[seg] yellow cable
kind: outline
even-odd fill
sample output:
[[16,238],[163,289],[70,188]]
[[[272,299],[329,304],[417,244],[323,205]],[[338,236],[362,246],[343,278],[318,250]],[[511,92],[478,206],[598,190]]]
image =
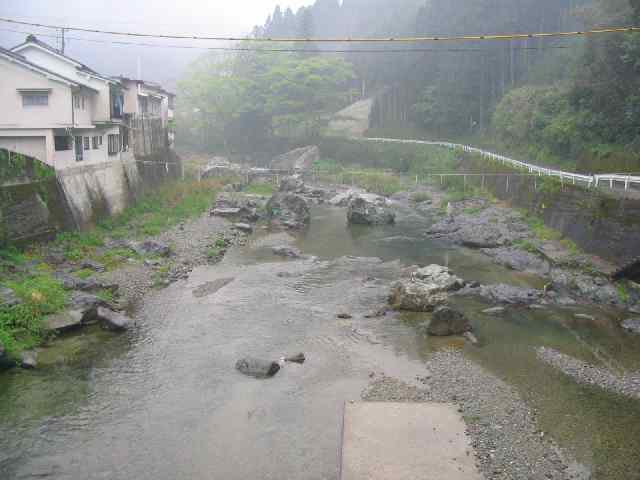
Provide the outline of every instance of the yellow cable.
[[397,37],[375,38],[272,38],[229,37],[209,36],[174,35],[111,31],[87,28],[35,23],[0,17],[1,22],[53,29],[64,29],[70,31],[75,31],[123,36],[146,37],[172,39],[198,40],[236,41],[286,43],[387,43],[391,42],[400,43],[471,41],[488,40],[523,40],[534,38],[567,37],[613,33],[620,33],[640,31],[640,27],[610,27],[583,31],[530,33],[447,36]]

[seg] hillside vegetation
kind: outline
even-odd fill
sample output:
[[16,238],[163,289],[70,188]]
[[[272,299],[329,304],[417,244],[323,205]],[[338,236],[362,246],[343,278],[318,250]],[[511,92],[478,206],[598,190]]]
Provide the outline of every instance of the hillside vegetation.
[[[227,151],[257,151],[280,141],[281,148],[310,141],[322,133],[327,113],[363,95],[376,97],[372,118],[376,132],[388,131],[415,137],[473,141],[539,162],[592,173],[603,171],[640,171],[640,33],[622,33],[582,37],[416,44],[302,44],[300,53],[250,53],[222,59],[218,56],[201,59],[183,81],[181,96],[186,99],[182,123],[190,143],[216,149],[222,141]],[[254,28],[254,36],[276,37],[379,36],[448,35],[569,31],[611,26],[640,24],[640,0],[628,0],[392,0],[320,0],[295,12],[285,6],[276,8],[265,24]],[[346,50],[342,53],[321,53],[326,50]]]

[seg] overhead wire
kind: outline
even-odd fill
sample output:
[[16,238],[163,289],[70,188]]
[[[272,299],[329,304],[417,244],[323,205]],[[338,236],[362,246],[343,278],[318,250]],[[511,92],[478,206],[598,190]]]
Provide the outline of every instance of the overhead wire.
[[285,37],[281,38],[267,37],[249,37],[215,36],[160,34],[136,32],[126,32],[84,27],[80,27],[23,21],[4,17],[0,17],[0,22],[43,28],[120,36],[155,38],[181,40],[196,40],[242,42],[269,43],[409,43],[502,40],[522,40],[538,38],[552,38],[594,35],[610,33],[620,33],[640,31],[640,27],[631,26],[619,27],[609,27],[580,31],[497,34],[457,35],[432,36],[360,38],[355,37],[335,38],[301,38]]
[[[272,53],[378,53],[410,53],[449,52],[453,53],[476,52],[484,52],[490,50],[483,48],[415,48],[393,49],[325,49],[283,48],[221,47],[216,47],[188,45],[165,44],[142,42],[133,42],[116,40],[94,39],[70,36],[66,35],[64,39],[95,43],[131,46],[137,46],[159,48],[192,49],[215,51]],[[515,50],[533,50],[566,49],[571,47],[564,45],[550,45],[539,47],[523,47],[521,46],[511,47]],[[24,34],[28,35],[31,34],[43,37],[52,38],[58,38],[59,35],[3,28],[0,28],[1,31]]]

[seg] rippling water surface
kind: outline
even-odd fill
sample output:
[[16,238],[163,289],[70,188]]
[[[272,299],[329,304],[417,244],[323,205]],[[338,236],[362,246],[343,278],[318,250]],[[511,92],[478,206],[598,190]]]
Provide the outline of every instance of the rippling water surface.
[[[0,478],[108,479],[284,479],[335,479],[342,404],[349,399],[357,399],[372,370],[411,381],[424,372],[423,361],[434,350],[449,343],[417,336],[414,324],[428,319],[428,315],[407,315],[367,321],[363,315],[384,304],[389,284],[406,264],[446,263],[467,280],[540,286],[542,280],[494,266],[479,253],[458,249],[423,238],[429,219],[409,213],[402,214],[396,227],[346,228],[344,209],[317,208],[309,231],[295,239],[283,234],[260,233],[246,248],[231,252],[219,266],[197,268],[188,280],[148,296],[136,315],[137,327],[121,336],[91,329],[57,342],[40,356],[45,367],[31,372],[16,370],[0,376]],[[589,362],[604,362],[618,369],[640,369],[640,342],[615,329],[616,312],[596,310],[597,328],[572,317],[585,309],[536,311],[514,310],[502,317],[489,317],[478,313],[487,306],[469,299],[459,302],[474,322],[482,347],[464,349],[469,356],[515,386],[539,413],[540,426],[603,479],[640,479],[640,403],[605,393],[595,388],[581,386],[536,360],[534,346],[547,345]],[[287,365],[273,380],[259,381],[237,374],[233,363],[244,354],[272,359],[301,351],[308,355],[305,365]],[[318,258],[285,262],[272,256],[268,246],[292,240],[306,253]],[[350,312],[354,319],[338,320],[336,313]]]

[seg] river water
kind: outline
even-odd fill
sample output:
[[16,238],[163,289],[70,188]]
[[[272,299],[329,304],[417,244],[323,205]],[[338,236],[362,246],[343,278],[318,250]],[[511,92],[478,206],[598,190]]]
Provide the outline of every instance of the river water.
[[[136,327],[119,336],[95,328],[66,337],[40,354],[44,367],[34,371],[15,370],[0,376],[0,478],[107,479],[336,479],[342,405],[346,400],[357,399],[373,371],[411,382],[425,373],[424,362],[433,351],[451,344],[450,340],[432,339],[416,334],[415,323],[429,316],[403,315],[367,321],[363,315],[384,305],[389,283],[399,276],[403,265],[445,263],[464,279],[541,287],[541,279],[501,269],[480,254],[426,239],[422,234],[431,221],[410,211],[402,213],[395,227],[347,228],[344,210],[319,207],[313,211],[311,229],[294,239],[280,233],[259,232],[247,246],[231,251],[220,265],[195,269],[189,279],[149,295],[135,313]],[[474,323],[482,347],[461,346],[466,355],[517,388],[532,408],[537,408],[540,427],[601,479],[640,479],[640,403],[579,384],[537,360],[534,347],[547,346],[592,363],[605,363],[619,370],[640,368],[640,342],[621,333],[613,324],[617,313],[597,309],[598,326],[574,319],[574,312],[595,312],[581,308],[542,311],[514,310],[498,318],[478,313],[487,306],[471,300],[459,301]],[[271,359],[304,351],[308,360],[304,365],[286,365],[275,378],[263,382],[240,375],[233,367],[237,359],[245,354]],[[268,247],[289,240],[315,259],[288,261],[275,258]],[[353,319],[339,320],[337,313],[352,313]]]

